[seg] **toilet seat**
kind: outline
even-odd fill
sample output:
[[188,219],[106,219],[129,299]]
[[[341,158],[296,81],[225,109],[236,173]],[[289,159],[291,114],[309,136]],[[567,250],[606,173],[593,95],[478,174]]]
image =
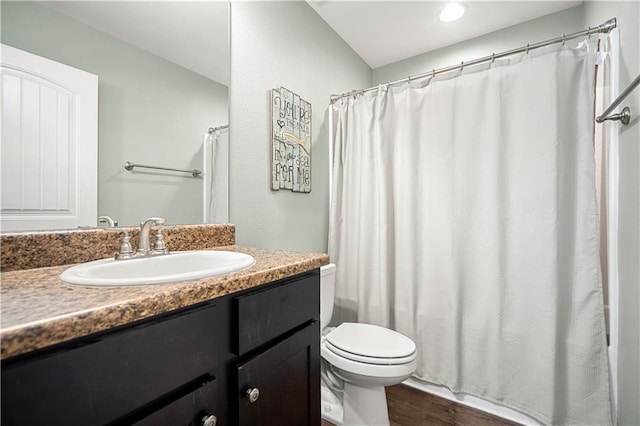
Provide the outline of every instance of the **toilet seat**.
[[412,340],[401,334],[389,329],[371,324],[355,323],[343,323],[329,333],[324,338],[327,348],[338,355],[354,361],[382,365],[405,364],[415,359],[416,353],[416,345]]
[[350,360],[365,363],[381,365],[389,365],[404,364],[410,362],[415,359],[416,355],[415,351],[411,354],[407,356],[395,358],[377,357],[370,357],[352,353],[343,350],[335,346],[328,341],[324,341],[327,349],[338,355]]
[[[342,356],[330,349],[326,339],[323,339],[321,345],[321,356],[333,367],[348,373],[380,380],[407,377],[414,372],[417,366],[417,361],[414,353],[412,360],[406,363],[378,364],[353,360]],[[344,379],[346,378],[340,372],[339,376]]]

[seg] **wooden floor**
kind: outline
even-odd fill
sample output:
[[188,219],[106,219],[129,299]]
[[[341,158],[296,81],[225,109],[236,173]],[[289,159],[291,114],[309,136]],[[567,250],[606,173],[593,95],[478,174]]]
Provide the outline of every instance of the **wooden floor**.
[[[474,426],[492,426],[503,425],[516,426],[517,424],[439,397],[419,391],[404,385],[398,385],[386,388],[388,408],[391,426],[419,426],[434,425],[439,426],[443,425]],[[334,426],[330,423],[323,420],[321,426]]]

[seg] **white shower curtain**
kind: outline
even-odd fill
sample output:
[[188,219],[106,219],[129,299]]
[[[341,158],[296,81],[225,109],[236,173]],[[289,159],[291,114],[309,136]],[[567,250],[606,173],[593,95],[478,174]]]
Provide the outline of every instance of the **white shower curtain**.
[[203,210],[203,223],[228,223],[229,197],[229,172],[228,168],[229,158],[229,132],[228,128],[218,129],[203,136],[203,194],[202,198]]
[[611,425],[607,358],[600,267],[598,257],[598,220],[594,184],[593,126],[595,37],[591,40],[557,45],[431,78],[344,100],[333,105],[333,157],[329,252],[337,267],[336,309],[339,319],[373,323],[393,328],[416,340],[419,353],[416,377],[518,409],[548,424]]

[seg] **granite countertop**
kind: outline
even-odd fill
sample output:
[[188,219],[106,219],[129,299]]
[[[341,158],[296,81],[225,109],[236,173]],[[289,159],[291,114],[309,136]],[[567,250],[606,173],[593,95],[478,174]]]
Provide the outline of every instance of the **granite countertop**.
[[221,246],[213,249],[243,252],[252,255],[256,260],[256,264],[250,268],[227,275],[177,283],[124,287],[94,288],[66,284],[59,280],[58,275],[71,265],[65,265],[6,272],[1,273],[1,360],[34,350],[160,314],[315,269],[330,262],[327,254],[306,253],[233,246]]

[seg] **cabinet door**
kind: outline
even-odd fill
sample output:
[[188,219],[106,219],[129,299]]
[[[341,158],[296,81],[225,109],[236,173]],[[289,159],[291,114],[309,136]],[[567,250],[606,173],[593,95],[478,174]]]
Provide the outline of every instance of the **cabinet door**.
[[[296,333],[244,363],[238,367],[238,418],[240,426],[273,425],[286,426],[320,425],[320,384],[319,323],[314,321]],[[253,399],[249,396],[253,390]]]

